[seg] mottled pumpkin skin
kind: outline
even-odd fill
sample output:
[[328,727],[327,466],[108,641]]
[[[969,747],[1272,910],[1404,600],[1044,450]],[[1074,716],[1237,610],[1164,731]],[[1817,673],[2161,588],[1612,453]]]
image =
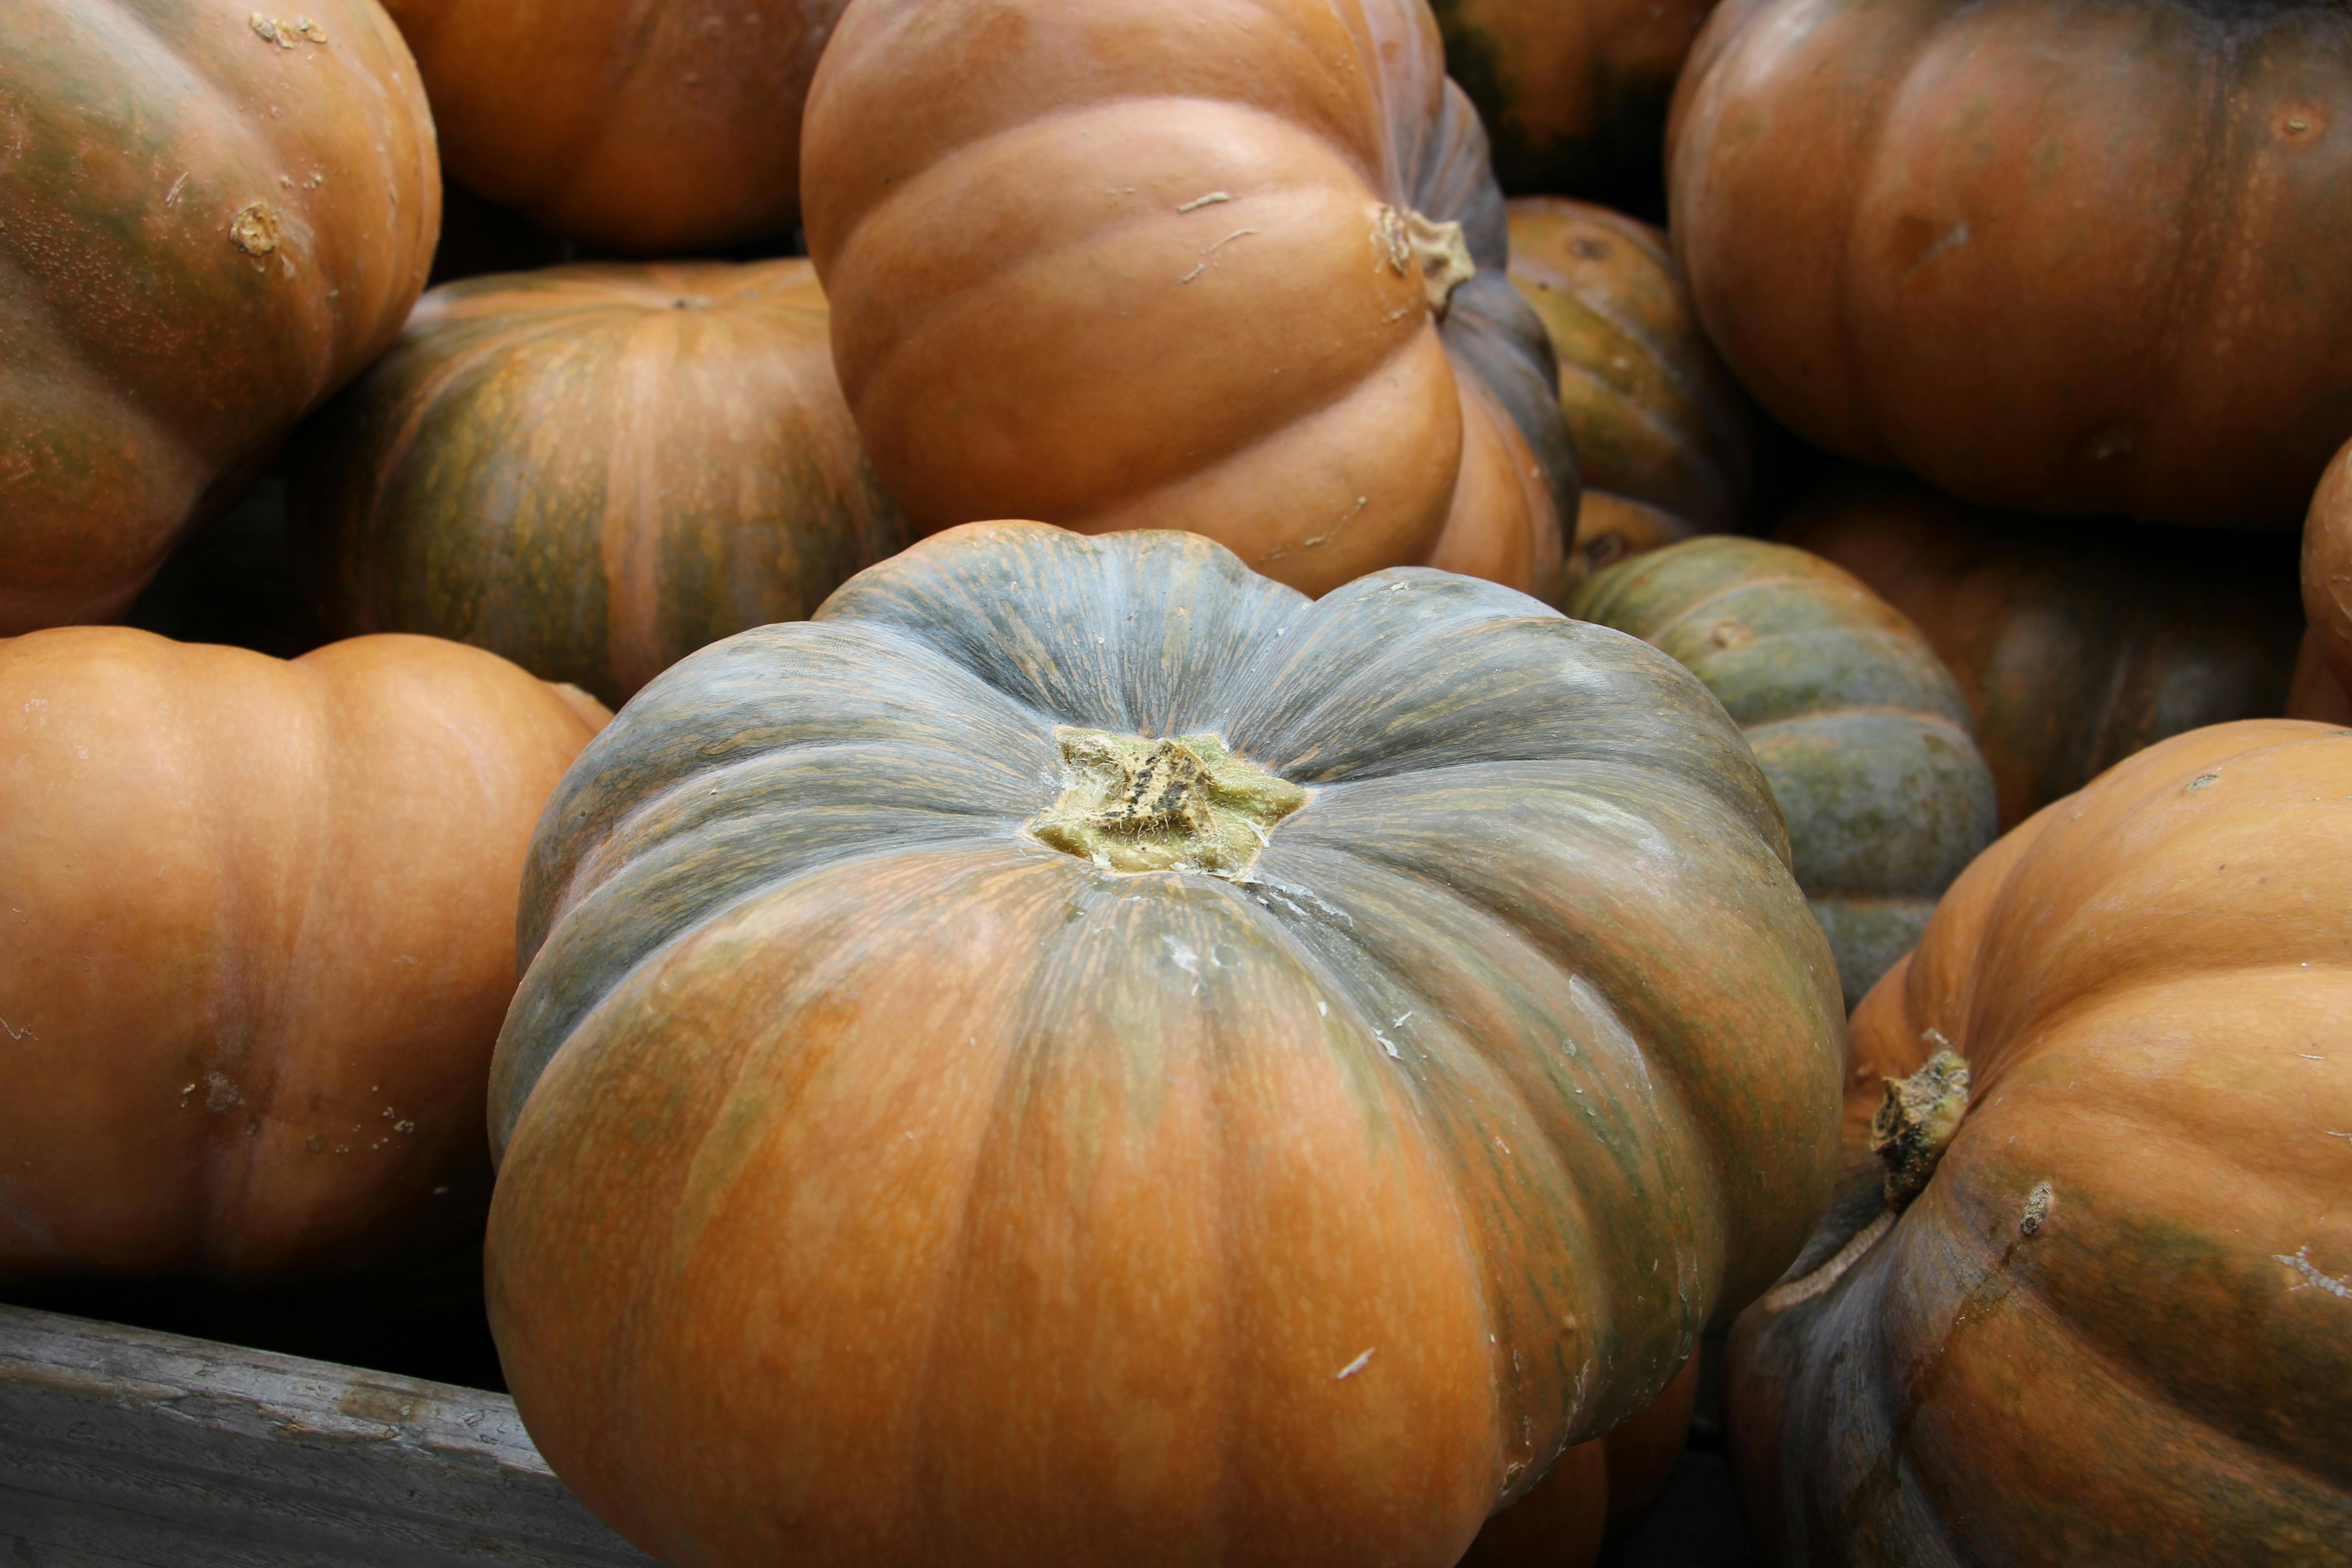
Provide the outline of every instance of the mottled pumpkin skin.
[[1996,837],[1994,777],[1974,744],[1972,720],[1958,685],[1913,624],[1847,572],[1802,550],[1740,537],[1692,540],[1622,563],[1590,581],[1569,600],[1568,614],[1643,637],[1696,673],[1745,732],[1787,822],[1795,875],[1830,938],[1848,1006],[1857,1004],[1886,970],[1913,947],[1942,892]]
[[1856,472],[1832,478],[1775,530],[1775,538],[1822,555],[1851,572],[1916,624],[1959,682],[1976,722],[1977,744],[1995,774],[2003,831],[2153,742],[2200,726],[2283,713],[2299,635],[2291,552],[2284,541],[2258,541],[2112,521],[2053,528],[2044,521],[1967,508],[1907,479]]
[[746,265],[578,266],[470,280],[427,294],[394,349],[306,434],[296,509],[313,597],[338,635],[402,630],[461,639],[617,704],[687,653],[746,627],[807,616],[838,584],[908,542],[906,525],[868,465],[832,370],[824,297],[805,260]]
[[[1085,532],[1178,527],[1218,539],[1262,573],[1313,595],[1391,564],[1433,564],[1556,599],[1579,488],[1549,342],[1506,275],[1508,229],[1475,110],[1446,79],[1435,25],[1422,0],[863,0],[845,16],[811,89],[803,157],[808,243],[834,305],[835,355],[850,404],[887,485],[926,531],[996,516],[1035,518]],[[1433,235],[1412,241],[1412,213],[1433,225],[1456,224],[1475,274],[1446,293]]]
[[[1952,888],[1915,954],[1885,979],[1854,1017],[1848,1126],[1859,1134],[1889,1078],[1910,1073],[1947,1044],[1972,1064],[1972,1103],[1932,1180],[1885,1235],[1825,1293],[1776,1314],[1752,1307],[1734,1330],[1726,1386],[1731,1445],[1748,1516],[1770,1560],[1795,1568],[2071,1568],[2352,1563],[2352,745],[2338,729],[2273,720],[2207,728],[2143,752],[2004,838]],[[1875,1173],[1855,1184],[1791,1276],[1829,1256],[1880,1208]]]
[[409,1263],[478,1236],[488,1191],[485,1097],[490,1052],[518,973],[510,943],[518,885],[533,823],[562,772],[607,715],[584,695],[561,691],[481,651],[425,638],[376,637],[332,645],[292,662],[117,627],[70,627],[0,642],[0,1019],[9,1086],[0,1113],[0,1279],[191,1277],[237,1286],[290,1282]]
[[1664,131],[1675,80],[1714,0],[1431,0],[1444,36],[1448,75],[1465,87],[1494,139],[1496,173],[1505,189],[1514,193],[1569,193],[1654,212],[1661,198]]
[[2352,712],[2352,444],[2346,445],[2326,470],[2305,516],[2300,565],[2302,599],[2309,631],[2295,677],[2295,697],[2288,710],[2292,715],[2345,723]]
[[318,0],[298,35],[243,0],[0,0],[0,635],[114,616],[134,598],[185,526],[231,500],[294,423],[390,343],[423,287],[438,228],[439,195],[433,128],[408,53],[374,0]]
[[1981,505],[2070,514],[2113,512],[2182,523],[2292,528],[2329,457],[2352,428],[2352,269],[2324,263],[2352,220],[2352,10],[2325,0],[1725,0],[1694,49],[1678,89],[1667,145],[1672,230],[1704,322],[1741,380],[1767,409],[1808,440],[1855,459],[1911,469],[1941,489]]
[[834,23],[848,0],[385,0],[415,55],[440,132],[446,168],[457,182],[560,234],[632,255],[693,250],[788,229],[797,216],[801,115],[809,83]]
[[1570,576],[1575,581],[1630,555],[1700,533],[1722,531],[1736,525],[1749,491],[1754,440],[1752,410],[1702,331],[1663,232],[1607,208],[1541,195],[1508,203],[1511,279],[1538,312],[1559,362],[1560,404],[1580,453],[1584,489],[1570,550]]
[[[589,1507],[665,1561],[713,1564],[1421,1564],[1444,1568],[1561,1452],[1651,1404],[1720,1317],[1786,1263],[1829,1191],[1843,1024],[1830,953],[1787,869],[1779,816],[1746,748],[1703,687],[1654,650],[1475,579],[1402,568],[1310,602],[1196,535],[1156,531],[1096,540],[1026,522],[946,532],[852,580],[809,622],[752,630],[690,658],[644,690],[569,775],[541,821],[518,928],[530,969],[500,1040],[491,1119],[503,1154],[488,1250],[491,1317],[510,1384],[541,1450]],[[1066,787],[1059,725],[1125,735],[1214,734],[1246,762],[1308,792],[1244,873],[1118,872],[1047,847],[1024,829]]]

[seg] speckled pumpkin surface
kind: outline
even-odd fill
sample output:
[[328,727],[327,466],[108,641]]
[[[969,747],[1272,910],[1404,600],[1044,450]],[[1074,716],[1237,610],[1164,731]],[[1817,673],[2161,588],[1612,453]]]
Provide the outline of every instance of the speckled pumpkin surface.
[[1830,952],[1787,868],[1780,818],[1745,745],[1698,682],[1654,649],[1489,584],[1412,568],[1377,574],[1312,603],[1198,536],[1151,531],[1097,540],[1024,522],[946,532],[846,584],[811,622],[753,630],[693,656],[641,692],[550,803],[524,887],[526,979],[503,1034],[491,1091],[502,1163],[488,1249],[492,1323],[525,1421],[560,1474],[601,1515],[658,1556],[692,1564],[1449,1564],[1561,1451],[1650,1404],[1692,1353],[1699,1331],[1785,1266],[1829,1192],[1843,1025]]
[[390,342],[424,285],[438,229],[440,192],[432,125],[408,51],[375,0],[319,0],[299,16],[255,10],[247,0],[0,0],[0,635],[115,616],[134,598],[187,524],[235,499],[279,437]]
[[1975,720],[1979,747],[1994,773],[2004,831],[2145,746],[2199,726],[2283,713],[2300,634],[2290,541],[2107,520],[2063,522],[1970,508],[1906,479],[1850,469],[1827,480],[1774,531],[1775,538],[1819,553],[1850,571],[1916,625],[1959,682]]
[[1622,563],[1586,584],[1567,605],[1569,614],[1643,637],[1695,672],[1743,729],[1787,821],[1795,875],[1829,935],[1849,1006],[1854,1004],[1915,943],[1942,892],[1996,835],[1993,776],[1974,744],[1972,721],[1960,689],[1916,626],[1848,573],[1800,549],[1739,537],[1695,539]]
[[1741,1318],[1731,1341],[1726,1409],[1747,1512],[1771,1560],[1792,1568],[2092,1568],[2352,1563],[2352,738],[2334,728],[2272,720],[2205,728],[2143,752],[2007,836],[1952,888],[1914,954],[1888,975],[1854,1016],[1847,1113],[1851,1151],[1893,1079],[1948,1049],[1969,1065],[1966,1109],[1923,1190],[1833,1284],[1813,1271],[1885,1207],[1875,1172],[1856,1180],[1784,1287]]
[[1691,536],[1734,527],[1748,492],[1754,440],[1752,410],[1702,331],[1663,232],[1601,206],[1540,195],[1509,203],[1510,278],[1540,318],[1559,361],[1560,401],[1582,463],[1584,488],[1570,549],[1570,575],[1576,580],[1629,555]]
[[906,525],[869,466],[833,373],[824,297],[806,260],[751,264],[579,265],[460,282],[426,295],[394,350],[306,433],[294,508],[311,595],[338,635],[404,630],[465,640],[617,704],[687,653],[745,627],[807,616],[840,582],[907,543]]

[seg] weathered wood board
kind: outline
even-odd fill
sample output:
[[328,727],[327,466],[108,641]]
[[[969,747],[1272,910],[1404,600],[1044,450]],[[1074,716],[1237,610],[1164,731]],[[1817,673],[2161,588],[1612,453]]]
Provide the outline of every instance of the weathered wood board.
[[653,1562],[595,1521],[546,1468],[507,1396],[16,1308],[0,1307],[0,1568],[442,1568],[495,1563],[517,1568],[651,1568]]

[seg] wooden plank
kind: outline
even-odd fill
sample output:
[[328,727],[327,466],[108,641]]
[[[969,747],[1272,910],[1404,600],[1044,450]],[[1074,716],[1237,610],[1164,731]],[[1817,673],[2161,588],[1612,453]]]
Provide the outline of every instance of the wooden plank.
[[495,1562],[519,1568],[650,1568],[653,1563],[593,1518],[546,1468],[508,1396],[16,1308],[0,1307],[0,1568],[436,1568]]

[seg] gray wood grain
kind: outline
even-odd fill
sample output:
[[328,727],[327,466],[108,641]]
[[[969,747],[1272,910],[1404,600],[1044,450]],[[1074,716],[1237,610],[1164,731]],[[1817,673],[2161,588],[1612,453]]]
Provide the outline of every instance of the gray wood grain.
[[648,1568],[652,1562],[593,1519],[546,1468],[507,1396],[16,1308],[0,1307],[0,1568],[434,1568],[493,1561],[520,1568]]

